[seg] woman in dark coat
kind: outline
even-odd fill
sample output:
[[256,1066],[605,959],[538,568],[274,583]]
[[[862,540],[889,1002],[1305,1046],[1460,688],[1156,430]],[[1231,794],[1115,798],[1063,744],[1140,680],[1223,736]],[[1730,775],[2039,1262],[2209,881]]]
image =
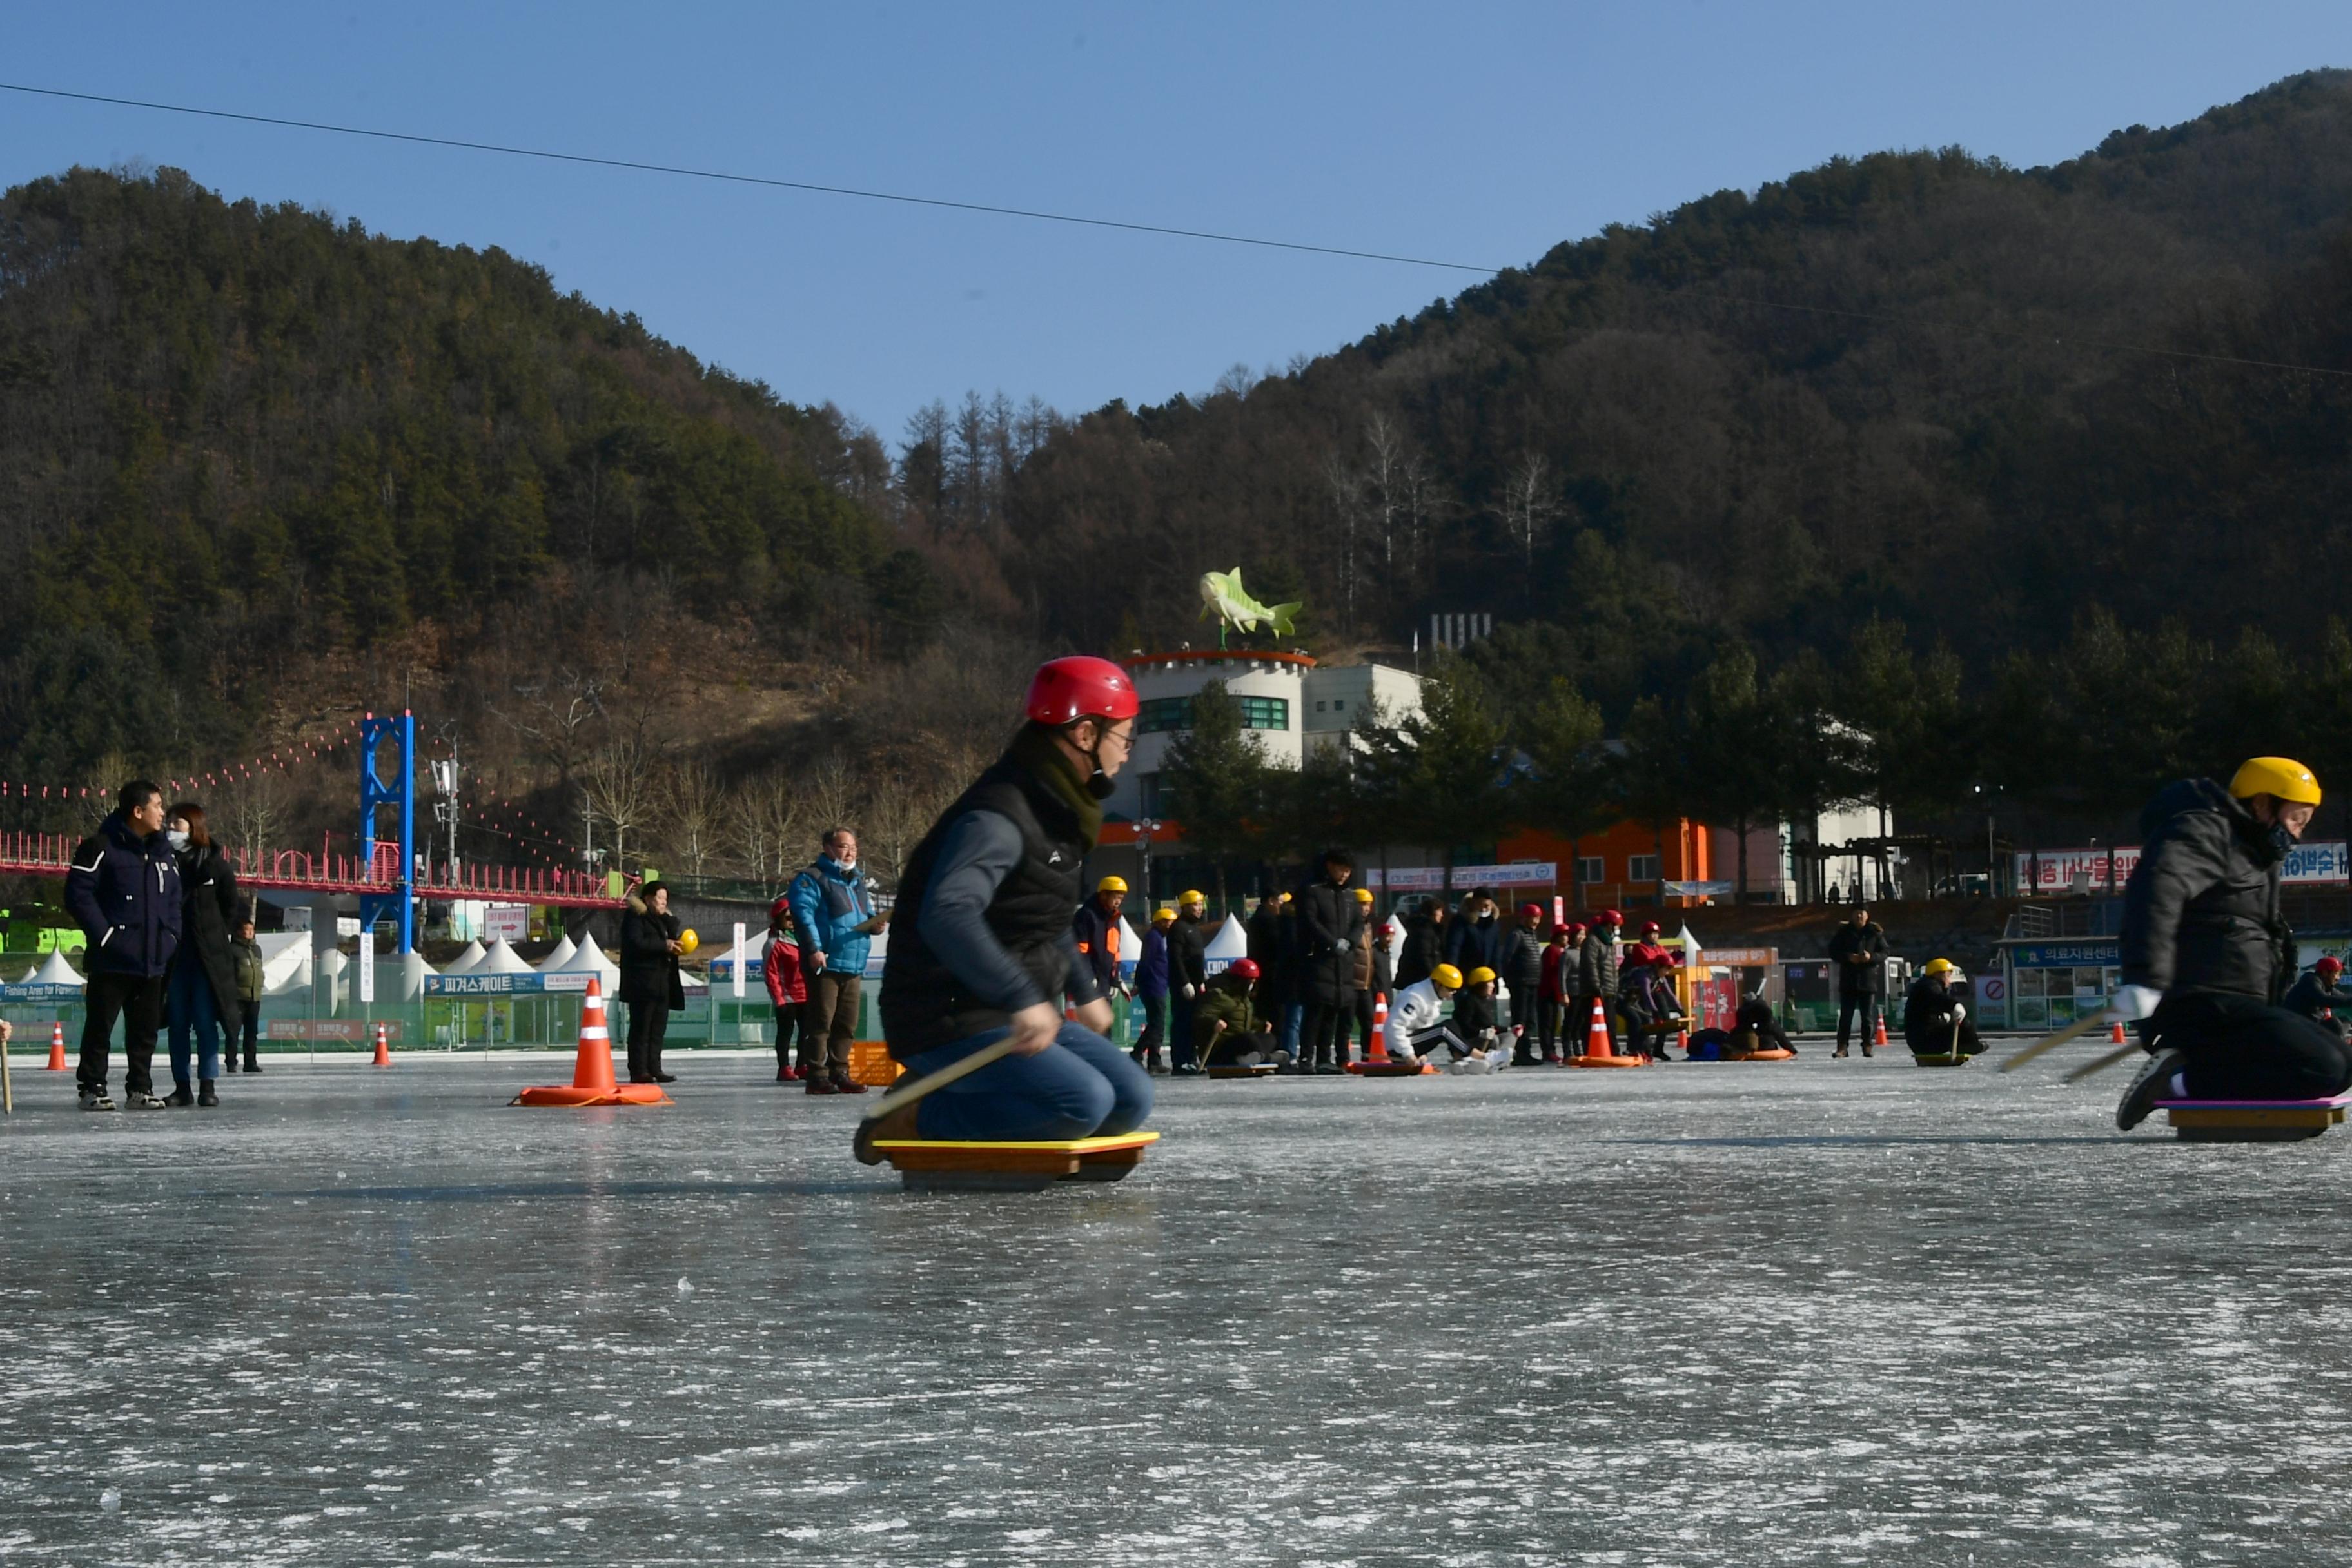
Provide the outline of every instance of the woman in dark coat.
[[[216,1106],[223,1034],[235,1040],[241,1016],[233,938],[238,917],[235,875],[225,856],[210,837],[202,806],[187,801],[171,807],[164,827],[178,861],[183,900],[181,938],[165,974],[170,1061],[176,1089],[165,1101],[173,1107]],[[196,1087],[191,1088],[191,1031],[194,1036]]]
[[679,968],[680,924],[668,910],[668,890],[663,883],[652,882],[633,890],[620,925],[618,999],[628,1007],[627,1041],[629,1082],[673,1082],[676,1077],[662,1070],[661,1055],[669,1013],[685,1009],[684,991]]

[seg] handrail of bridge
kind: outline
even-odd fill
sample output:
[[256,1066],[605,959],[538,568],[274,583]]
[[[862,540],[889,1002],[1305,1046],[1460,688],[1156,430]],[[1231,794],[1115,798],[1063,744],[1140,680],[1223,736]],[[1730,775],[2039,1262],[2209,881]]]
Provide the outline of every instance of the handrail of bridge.
[[[619,908],[625,900],[611,894],[604,874],[477,863],[462,865],[454,873],[446,866],[436,867],[413,885],[421,898],[482,900]],[[341,893],[386,893],[400,885],[382,858],[373,864],[359,857],[296,850],[249,852],[238,847],[224,848],[240,881],[257,887]],[[66,875],[80,836],[24,831],[0,832],[0,873],[57,876]]]

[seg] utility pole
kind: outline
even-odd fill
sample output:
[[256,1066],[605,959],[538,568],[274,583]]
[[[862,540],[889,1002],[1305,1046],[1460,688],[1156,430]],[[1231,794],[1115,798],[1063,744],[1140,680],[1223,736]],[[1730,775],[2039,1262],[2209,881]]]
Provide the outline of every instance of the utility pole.
[[452,739],[450,757],[436,761],[431,763],[436,795],[435,805],[436,820],[446,829],[446,869],[452,884],[456,880],[458,866],[457,835],[459,821],[458,781],[462,771]]

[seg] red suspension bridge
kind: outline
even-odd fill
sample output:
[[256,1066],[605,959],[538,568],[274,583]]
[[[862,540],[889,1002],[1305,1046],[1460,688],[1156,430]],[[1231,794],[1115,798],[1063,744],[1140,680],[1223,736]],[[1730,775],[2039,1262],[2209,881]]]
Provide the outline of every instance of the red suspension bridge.
[[[241,883],[255,888],[336,895],[388,896],[401,892],[398,844],[380,844],[373,858],[291,849],[256,853],[223,847]],[[435,900],[469,900],[604,909],[621,909],[625,900],[611,894],[605,876],[562,869],[465,864],[453,875],[446,865],[415,879],[412,889],[417,898]],[[0,874],[64,877],[80,836],[30,832],[0,832]]]

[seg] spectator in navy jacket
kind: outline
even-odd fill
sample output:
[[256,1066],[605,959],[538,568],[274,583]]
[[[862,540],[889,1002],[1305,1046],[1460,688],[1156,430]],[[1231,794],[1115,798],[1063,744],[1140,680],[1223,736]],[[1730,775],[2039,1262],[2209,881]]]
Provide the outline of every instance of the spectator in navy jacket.
[[1149,931],[1141,937],[1133,989],[1144,1010],[1144,1026],[1131,1056],[1150,1073],[1162,1072],[1158,1047],[1165,1033],[1168,1016],[1171,966],[1168,934],[1176,919],[1176,910],[1164,907],[1154,912]]
[[111,1032],[119,1017],[125,1030],[126,1100],[132,1109],[162,1110],[165,1102],[152,1093],[152,1061],[163,1011],[164,974],[180,941],[183,900],[176,857],[163,832],[165,805],[160,784],[137,779],[121,786],[117,809],[75,850],[66,882],[66,905],[87,937],[86,1014],[77,1073],[79,1103],[85,1110],[113,1110],[116,1107],[106,1089]]

